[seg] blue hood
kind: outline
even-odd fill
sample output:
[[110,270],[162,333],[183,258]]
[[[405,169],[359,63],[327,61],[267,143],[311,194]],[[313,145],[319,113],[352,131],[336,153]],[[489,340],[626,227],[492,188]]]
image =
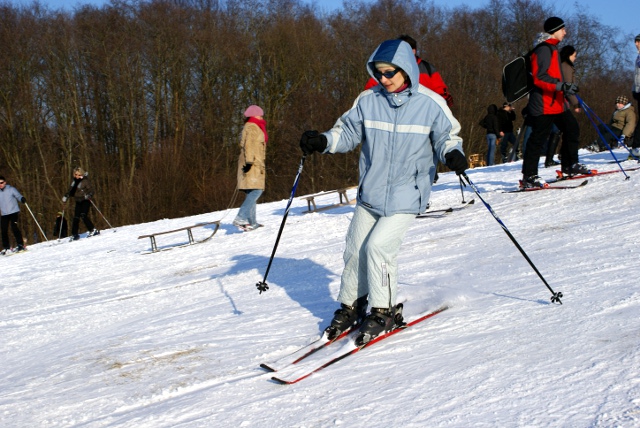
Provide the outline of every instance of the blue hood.
[[408,43],[401,40],[387,40],[379,45],[377,49],[372,54],[367,63],[367,69],[370,75],[375,78],[373,74],[375,70],[375,62],[380,61],[390,63],[400,68],[406,72],[410,80],[410,89],[417,90],[419,83],[419,69],[411,47]]

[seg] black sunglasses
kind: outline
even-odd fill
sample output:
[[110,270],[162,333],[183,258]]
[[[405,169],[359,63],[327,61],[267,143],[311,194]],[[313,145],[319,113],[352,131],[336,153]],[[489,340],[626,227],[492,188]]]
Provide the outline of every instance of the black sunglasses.
[[383,76],[388,79],[392,79],[401,69],[400,68],[396,68],[396,69],[384,72],[382,72],[376,69],[373,73],[374,77],[378,80],[380,80]]

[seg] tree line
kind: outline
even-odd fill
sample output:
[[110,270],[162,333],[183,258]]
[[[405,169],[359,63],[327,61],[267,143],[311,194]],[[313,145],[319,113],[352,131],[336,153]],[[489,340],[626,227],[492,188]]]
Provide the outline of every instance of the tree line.
[[[36,2],[24,7],[0,2],[0,174],[23,193],[41,225],[49,234],[76,165],[88,171],[97,191],[94,201],[112,225],[123,225],[191,215],[239,206],[241,200],[234,201],[239,136],[243,125],[242,111],[253,103],[265,109],[269,139],[267,150],[267,186],[262,202],[287,199],[301,156],[297,141],[306,129],[326,130],[349,108],[369,78],[364,64],[380,41],[408,33],[418,41],[418,54],[436,66],[456,100],[452,111],[462,125],[465,153],[486,153],[484,130],[477,125],[489,104],[502,104],[501,75],[503,64],[531,48],[546,18],[557,14],[541,0],[490,0],[486,7],[472,10],[466,7],[449,8],[424,0],[379,0],[373,3],[354,1],[333,12],[320,12],[299,0],[180,0],[114,1],[101,7],[85,5],[68,12],[49,9]],[[569,30],[564,44],[573,44],[578,52],[576,71],[582,97],[596,111],[609,118],[616,95],[630,95],[633,60],[625,53],[632,37],[599,23],[598,18],[576,9],[571,16],[562,16]],[[297,194],[304,194],[357,184],[358,153],[308,157]],[[584,114],[579,118],[584,146],[596,136]],[[23,214],[21,223],[31,238],[37,227]],[[516,103],[518,113],[527,101]]]

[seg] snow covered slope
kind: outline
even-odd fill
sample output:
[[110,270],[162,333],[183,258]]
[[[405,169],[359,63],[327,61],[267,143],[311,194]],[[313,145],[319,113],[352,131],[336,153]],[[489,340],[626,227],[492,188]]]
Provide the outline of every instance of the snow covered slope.
[[[317,337],[336,309],[345,235],[353,212],[353,205],[307,215],[305,200],[295,199],[267,281],[271,289],[260,295],[254,285],[263,278],[287,201],[258,205],[258,219],[266,227],[244,234],[230,225],[236,210],[102,230],[102,235],[73,242],[47,242],[30,246],[26,253],[0,259],[0,344],[0,425],[6,427],[326,427],[341,426],[446,427],[640,427],[640,247],[637,234],[640,223],[640,171],[591,178],[588,185],[579,189],[510,194],[500,192],[516,187],[521,163],[470,170],[470,177],[555,291],[564,293],[563,305],[551,305],[549,291],[470,188],[464,190],[464,200],[477,199],[473,206],[440,218],[415,220],[405,240],[399,258],[399,297],[408,319],[448,302],[452,308],[424,323],[291,386],[276,385],[258,364],[286,355]],[[139,235],[222,219],[221,230],[207,243],[149,254],[149,239],[136,239]],[[432,197],[432,209],[459,205],[463,198],[455,173],[441,174]],[[609,155],[581,153],[582,161],[595,169],[616,169]],[[186,233],[157,238],[160,247],[187,242]],[[541,175],[550,180],[556,173],[541,167]]]

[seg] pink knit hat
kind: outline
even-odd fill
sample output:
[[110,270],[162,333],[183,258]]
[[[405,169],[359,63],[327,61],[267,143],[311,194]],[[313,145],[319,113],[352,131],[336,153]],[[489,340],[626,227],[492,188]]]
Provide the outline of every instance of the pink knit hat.
[[256,105],[251,105],[245,110],[244,115],[245,117],[264,116],[264,112],[262,108]]

